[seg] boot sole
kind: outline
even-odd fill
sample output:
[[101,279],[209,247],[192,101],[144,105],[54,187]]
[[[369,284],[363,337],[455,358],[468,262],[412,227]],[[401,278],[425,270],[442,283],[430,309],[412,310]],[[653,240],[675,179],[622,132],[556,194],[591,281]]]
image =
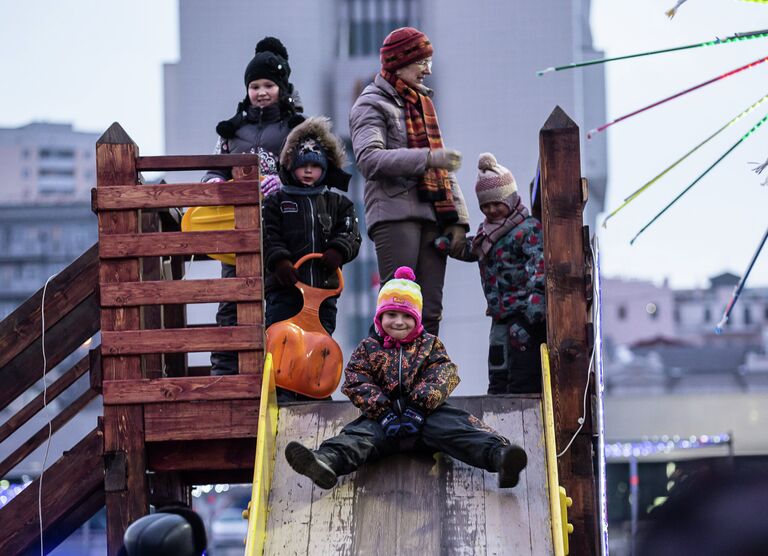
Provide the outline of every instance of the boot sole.
[[517,446],[511,446],[505,453],[503,457],[498,475],[500,488],[511,488],[516,486],[519,482],[520,474],[525,468],[527,464],[527,455],[521,447]]
[[285,451],[285,457],[291,467],[298,473],[308,477],[318,486],[324,489],[331,489],[336,485],[337,477],[333,470],[317,459],[313,452],[298,442],[292,441],[287,444]]

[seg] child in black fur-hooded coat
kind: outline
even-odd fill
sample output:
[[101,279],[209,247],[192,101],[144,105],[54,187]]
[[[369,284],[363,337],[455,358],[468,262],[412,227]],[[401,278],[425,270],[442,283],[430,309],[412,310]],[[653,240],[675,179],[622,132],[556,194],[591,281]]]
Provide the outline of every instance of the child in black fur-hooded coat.
[[[280,156],[280,178],[282,185],[278,191],[265,198],[262,211],[264,243],[265,291],[265,323],[267,327],[297,314],[302,309],[303,297],[294,284],[299,280],[311,286],[330,289],[338,287],[337,269],[357,256],[361,241],[354,205],[348,198],[329,189],[347,190],[351,176],[342,170],[346,162],[343,144],[332,134],[329,119],[321,117],[311,117],[293,129],[288,136]],[[322,324],[329,334],[334,333],[336,322],[336,298],[329,298],[321,304],[319,315]],[[295,270],[294,263],[307,253],[321,253],[323,258],[310,260]]]

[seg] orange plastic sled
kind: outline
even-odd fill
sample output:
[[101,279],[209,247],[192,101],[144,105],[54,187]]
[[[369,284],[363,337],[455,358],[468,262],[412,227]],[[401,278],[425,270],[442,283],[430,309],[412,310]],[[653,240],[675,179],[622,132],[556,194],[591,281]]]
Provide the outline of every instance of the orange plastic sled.
[[[304,305],[300,313],[289,319],[272,324],[266,331],[267,341],[266,352],[272,356],[273,369],[277,386],[314,398],[324,398],[331,395],[337,388],[341,378],[343,363],[343,356],[339,346],[322,326],[319,317],[319,307],[325,299],[340,294],[344,287],[342,272],[338,269],[339,287],[333,290],[312,287],[302,282],[295,284],[304,297]],[[293,267],[298,268],[308,260],[322,257],[320,253],[310,253],[298,260]]]

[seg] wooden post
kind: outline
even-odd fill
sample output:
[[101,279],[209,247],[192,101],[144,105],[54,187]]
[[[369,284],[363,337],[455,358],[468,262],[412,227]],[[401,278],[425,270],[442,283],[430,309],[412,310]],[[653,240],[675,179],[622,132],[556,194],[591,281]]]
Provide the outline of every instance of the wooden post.
[[[139,405],[116,405],[104,407],[105,490],[106,494],[108,555],[116,556],[122,545],[123,534],[129,524],[149,511],[143,419],[143,407]],[[97,186],[135,185],[138,181],[136,162],[139,149],[118,123],[114,123],[96,143]],[[138,210],[102,211],[98,213],[99,237],[112,234],[131,233],[136,235],[139,231]],[[140,267],[139,258],[100,260],[99,284],[139,281]],[[102,353],[103,381],[142,378],[140,356],[118,356]],[[101,310],[101,331],[136,330],[140,329],[140,309],[136,307],[118,307]]]
[[[258,248],[260,252],[252,254],[241,254],[237,256],[236,269],[237,278],[242,277],[258,279],[262,274],[262,249]],[[247,206],[234,206],[235,230],[258,230],[261,224],[260,207]],[[237,318],[238,324],[263,324],[263,303],[259,301],[245,303],[237,302]],[[240,351],[239,356],[239,374],[261,373],[263,364],[262,351]],[[259,181],[258,167],[252,166],[250,167],[233,167],[233,177],[237,180],[250,179]]]
[[[557,451],[563,451],[578,429],[588,377],[589,354],[587,329],[588,313],[585,291],[586,262],[582,231],[585,198],[582,191],[580,161],[579,128],[559,106],[554,109],[540,132],[542,221],[543,226],[546,279],[548,345],[550,350]],[[595,482],[593,461],[591,396],[587,395],[585,424],[568,449],[558,460],[559,481],[574,501],[567,518],[575,527],[570,539],[570,553],[577,556],[598,554],[598,538]]]
[[[140,307],[141,315],[142,329],[163,329],[162,306],[158,305]],[[155,354],[148,354],[143,356],[143,375],[147,378],[161,378],[165,375],[163,371],[164,363],[164,354],[159,353]],[[161,267],[162,263],[162,257],[144,257],[141,266],[142,281],[155,280],[160,280],[162,275]],[[160,218],[157,212],[147,211],[141,214],[141,233],[161,232]]]

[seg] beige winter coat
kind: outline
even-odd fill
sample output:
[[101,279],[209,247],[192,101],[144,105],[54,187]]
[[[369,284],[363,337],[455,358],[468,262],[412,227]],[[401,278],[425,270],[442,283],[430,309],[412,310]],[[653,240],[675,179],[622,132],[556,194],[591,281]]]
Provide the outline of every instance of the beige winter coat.
[[[408,148],[405,118],[404,100],[399,96],[393,86],[380,75],[376,75],[374,81],[365,88],[353,106],[350,115],[350,128],[353,149],[358,167],[366,182],[364,196],[366,224],[369,235],[375,225],[381,222],[415,220],[437,221],[432,203],[420,201],[417,192],[417,186],[426,169],[428,148]],[[454,201],[459,217],[458,223],[468,225],[469,221],[463,195],[454,174],[450,173]]]

